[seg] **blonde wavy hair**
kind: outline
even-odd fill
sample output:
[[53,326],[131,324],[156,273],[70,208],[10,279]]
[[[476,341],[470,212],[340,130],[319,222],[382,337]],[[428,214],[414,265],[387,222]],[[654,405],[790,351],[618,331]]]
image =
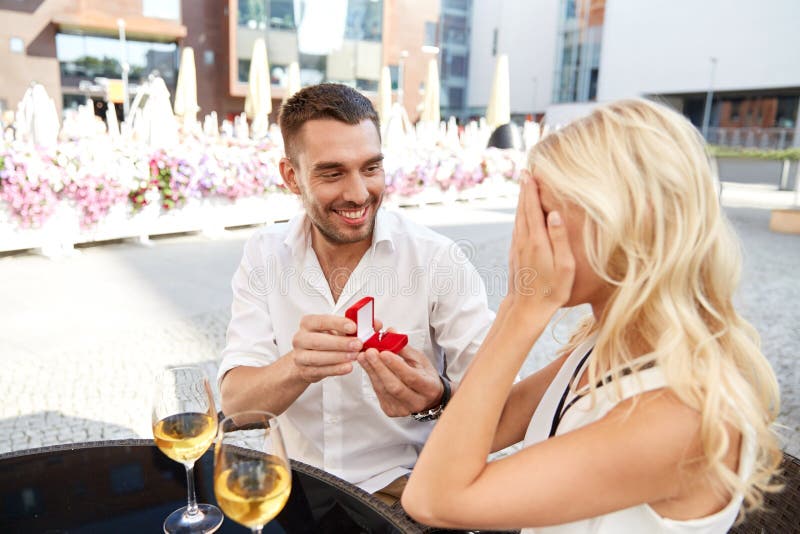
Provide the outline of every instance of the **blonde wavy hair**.
[[[732,301],[740,276],[741,256],[738,241],[723,216],[704,143],[697,130],[684,117],[662,105],[644,100],[626,100],[596,108],[593,113],[545,137],[531,151],[528,164],[559,199],[576,205],[587,214],[583,230],[587,258],[594,271],[615,289],[599,320],[589,317],[579,326],[564,351],[569,351],[596,331],[597,337],[588,373],[593,389],[600,376],[611,375],[614,384],[625,367],[635,371],[653,360],[663,371],[669,386],[684,403],[701,413],[701,437],[708,476],[727,494],[744,494],[746,511],[762,507],[764,492],[777,489],[771,482],[782,457],[772,425],[779,410],[778,385],[773,370],[760,350],[758,334],[735,310]],[[745,480],[724,464],[731,427],[755,445],[755,467]]]

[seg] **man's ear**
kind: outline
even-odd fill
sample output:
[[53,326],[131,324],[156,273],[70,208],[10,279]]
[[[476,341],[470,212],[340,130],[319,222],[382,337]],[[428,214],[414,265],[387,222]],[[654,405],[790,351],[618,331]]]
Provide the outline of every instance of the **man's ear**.
[[282,157],[279,163],[279,170],[284,183],[291,192],[297,195],[301,195],[297,182],[298,178],[297,173],[290,159],[286,157]]

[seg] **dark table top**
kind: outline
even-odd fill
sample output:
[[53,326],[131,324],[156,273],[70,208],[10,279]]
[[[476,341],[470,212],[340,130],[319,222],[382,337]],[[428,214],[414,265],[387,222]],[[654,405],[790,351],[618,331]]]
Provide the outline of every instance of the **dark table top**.
[[[161,532],[163,520],[173,511],[186,504],[187,495],[185,470],[182,465],[167,458],[148,440],[126,440],[60,446],[0,455],[0,532],[92,533],[111,532],[115,534]],[[320,470],[292,460],[293,481],[289,501],[279,516],[264,528],[264,533],[276,534],[313,533],[416,533],[422,530],[401,512],[395,511],[359,488]],[[216,504],[213,489],[213,455],[211,449],[195,464],[195,482],[198,502]],[[250,532],[226,517],[218,533]]]

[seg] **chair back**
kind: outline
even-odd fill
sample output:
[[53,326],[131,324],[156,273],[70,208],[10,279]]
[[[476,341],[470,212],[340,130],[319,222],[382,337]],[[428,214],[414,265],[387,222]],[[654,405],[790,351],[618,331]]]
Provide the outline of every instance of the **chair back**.
[[800,532],[800,460],[785,452],[781,467],[782,472],[777,481],[785,486],[779,493],[768,493],[765,497],[765,505],[763,509],[747,515],[744,521],[730,530],[731,534],[764,534]]

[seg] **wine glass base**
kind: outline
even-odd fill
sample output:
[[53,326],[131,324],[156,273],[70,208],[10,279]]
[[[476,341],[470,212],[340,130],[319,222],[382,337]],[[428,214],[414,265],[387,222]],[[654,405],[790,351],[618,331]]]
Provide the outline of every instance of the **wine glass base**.
[[224,517],[220,509],[215,506],[207,504],[198,504],[198,513],[191,516],[187,514],[188,507],[185,506],[171,513],[166,519],[163,526],[164,532],[168,534],[211,533],[215,532],[221,525]]

